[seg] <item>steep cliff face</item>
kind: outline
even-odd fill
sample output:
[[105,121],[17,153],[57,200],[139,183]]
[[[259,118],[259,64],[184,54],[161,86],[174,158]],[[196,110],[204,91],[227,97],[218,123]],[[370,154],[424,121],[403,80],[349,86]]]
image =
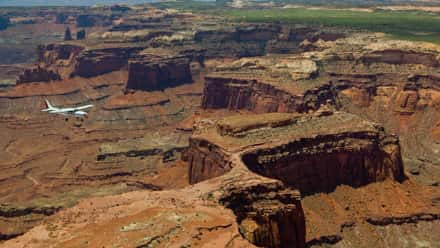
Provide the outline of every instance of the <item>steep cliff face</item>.
[[25,69],[23,73],[19,76],[16,82],[18,84],[20,84],[32,82],[47,82],[52,81],[61,80],[61,74],[60,76],[57,72],[51,71],[53,70],[43,68],[38,66],[38,67],[27,69]]
[[[192,184],[207,180],[219,180],[223,177],[228,178],[220,199],[221,203],[235,212],[241,235],[255,245],[265,247],[305,247],[304,219],[298,191],[291,189],[297,189],[305,195],[322,192],[332,192],[337,186],[345,184],[357,188],[364,185],[389,179],[400,182],[405,180],[399,142],[395,136],[385,134],[381,127],[348,113],[323,111],[312,114],[300,114],[278,113],[233,116],[220,119],[208,119],[197,124],[186,155],[190,166],[189,177]],[[271,183],[257,183],[259,175],[278,180]],[[230,176],[236,174],[238,169],[242,175]],[[244,175],[253,175],[253,180]]]
[[224,108],[234,110],[245,109],[257,113],[282,112],[305,112],[318,109],[322,105],[331,102],[335,102],[336,96],[330,84],[327,84],[301,93],[295,94],[279,88],[272,84],[250,79],[228,78],[223,77],[207,76],[205,79],[205,85],[204,94],[202,100],[202,108],[209,109],[219,109]]
[[129,61],[129,76],[126,88],[136,90],[144,90],[148,91],[161,90],[171,87],[187,83],[192,81],[192,78],[190,68],[190,60],[184,56],[176,54],[153,51],[150,50]]
[[[351,114],[326,112],[322,112],[316,116],[297,117],[286,114],[274,114],[249,117],[253,122],[230,119],[223,120],[218,123],[216,128],[202,128],[201,134],[194,136],[188,151],[190,159],[190,178],[193,178],[192,183],[218,176],[233,167],[228,161],[226,150],[237,152],[242,149],[242,160],[251,171],[264,176],[277,179],[299,190],[305,194],[320,192],[331,192],[339,185],[344,184],[357,187],[389,178],[400,182],[405,179],[399,141],[395,136],[386,134],[382,128],[367,122]],[[247,148],[264,143],[257,148]],[[271,136],[271,141],[265,138]]]
[[127,66],[129,57],[135,52],[142,50],[142,48],[136,47],[113,47],[115,48],[94,49],[90,50],[86,50],[79,55],[76,59],[75,66],[71,76],[91,77],[100,75],[106,73],[121,69],[125,66]]
[[75,45],[65,44],[48,44],[46,45],[40,45],[37,50],[38,54],[38,62],[47,66],[57,64],[61,60],[67,60],[67,61],[71,60],[83,51],[85,47]]
[[66,44],[50,44],[40,46],[38,50],[38,63],[43,67],[52,67],[57,68],[64,77],[69,77],[77,76],[89,78],[92,77],[115,71],[127,66],[129,58],[135,53],[142,50],[142,47],[132,46],[116,46],[108,48],[91,48],[87,49],[81,46]]
[[392,136],[386,136],[378,129],[377,133],[371,132],[356,132],[327,136],[321,135],[313,139],[302,139],[294,142],[270,149],[251,152],[244,155],[243,160],[251,170],[265,176],[279,179],[287,184],[299,189],[304,194],[309,194],[317,192],[332,192],[337,185],[344,184],[357,187],[373,182],[382,181],[388,178],[399,181],[404,179],[403,165],[398,140]]
[[186,152],[186,158],[189,164],[189,182],[193,184],[215,177],[220,176],[226,173],[232,169],[232,165],[227,154],[224,153],[221,148],[205,140],[191,138],[189,142],[189,147]]
[[381,124],[388,130],[398,135],[401,139],[402,151],[406,167],[419,181],[429,185],[434,185],[438,184],[439,173],[437,168],[438,145],[432,135],[428,134],[427,130],[432,130],[440,120],[439,109],[440,100],[438,52],[413,45],[412,48],[399,48],[400,45],[394,43],[388,44],[386,42],[382,45],[375,44],[368,47],[375,48],[371,51],[367,49],[359,54],[353,52],[351,56],[339,56],[334,61],[329,56],[324,59],[323,66],[338,93],[340,104],[344,110],[374,121]]
[[232,209],[237,218],[241,235],[255,245],[259,247],[269,247],[278,248],[291,247],[300,248],[305,247],[305,220],[298,191],[282,186],[282,184],[275,182],[255,185],[246,185],[242,183],[237,183],[237,186],[233,185],[228,186],[223,195],[221,196],[220,201],[225,207]]
[[76,57],[82,52],[84,48],[80,46],[73,45],[67,44],[48,44],[38,46],[37,52],[38,54],[38,58],[36,66],[32,68],[27,69],[19,76],[17,80],[17,84],[23,83],[34,82],[46,82],[60,80],[67,77],[71,73],[74,63]]

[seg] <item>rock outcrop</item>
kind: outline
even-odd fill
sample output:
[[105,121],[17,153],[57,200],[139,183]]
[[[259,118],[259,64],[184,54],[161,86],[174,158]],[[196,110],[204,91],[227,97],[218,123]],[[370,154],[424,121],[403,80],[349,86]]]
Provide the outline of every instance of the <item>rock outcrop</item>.
[[161,90],[172,87],[191,82],[192,78],[190,68],[190,60],[185,56],[180,55],[160,49],[148,49],[140,53],[140,55],[130,60],[129,65],[129,75],[126,88],[134,90],[143,90],[150,91]]
[[33,82],[48,82],[52,81],[61,80],[61,75],[57,72],[50,70],[52,69],[47,69],[37,66],[38,67],[27,69],[25,69],[23,73],[19,76],[16,82],[18,84],[28,83]]
[[232,169],[234,165],[228,162],[228,154],[239,153],[247,167],[255,173],[280,180],[306,194],[318,192],[329,192],[333,190],[339,185],[344,184],[357,187],[389,178],[399,181],[405,180],[399,143],[395,136],[385,134],[381,128],[375,125],[350,114],[344,113],[323,111],[316,114],[301,116],[277,113],[252,116],[247,116],[245,120],[240,120],[241,116],[226,118],[214,124],[202,126],[191,139],[187,157],[190,164],[190,183],[194,183],[220,175]]
[[220,176],[226,173],[231,170],[233,166],[229,160],[229,156],[218,146],[208,141],[200,139],[190,139],[190,143],[189,148],[186,154],[187,159],[190,165],[189,172],[189,182],[192,184],[215,177]]
[[60,43],[62,44],[52,44],[42,45],[38,46],[37,50],[38,58],[36,65],[34,67],[27,69],[19,76],[17,80],[17,84],[23,83],[36,82],[43,82],[56,81],[61,80],[67,78],[73,69],[76,57],[84,50],[84,47],[76,45],[66,44]]
[[56,65],[60,66],[61,61],[69,61],[77,56],[84,50],[84,46],[73,45],[60,43],[62,44],[54,44],[40,45],[37,50],[38,54],[38,63],[43,64],[46,66]]
[[322,105],[328,103],[335,103],[336,94],[333,90],[332,85],[327,83],[309,88],[296,86],[296,81],[303,79],[310,79],[316,77],[319,73],[316,65],[314,61],[301,58],[290,57],[273,59],[269,58],[249,59],[243,59],[235,62],[228,66],[218,67],[215,72],[205,77],[205,86],[204,95],[202,99],[202,108],[209,109],[216,109],[225,108],[233,110],[243,109],[258,113],[277,112],[305,112],[318,109]]
[[77,56],[75,66],[71,76],[77,76],[84,77],[88,78],[115,71],[127,66],[130,56],[134,53],[143,49],[142,47],[116,47],[99,49],[90,49],[86,50]]
[[303,212],[298,191],[285,187],[278,183],[267,184],[247,185],[244,183],[237,182],[226,187],[225,194],[221,196],[220,202],[226,207],[232,209],[237,218],[241,235],[250,242],[259,247],[305,247],[305,224]]
[[[334,190],[338,185],[343,184],[357,187],[389,178],[402,182],[405,178],[399,143],[395,136],[386,135],[380,128],[373,126],[362,126],[362,122],[351,116],[341,116],[333,118],[334,117],[321,117],[319,121],[329,125],[322,127],[312,119],[307,121],[299,120],[300,125],[291,128],[297,128],[301,125],[309,126],[311,133],[319,134],[312,138],[302,137],[292,142],[286,143],[276,147],[252,151],[244,154],[243,159],[251,170],[266,176],[279,179],[287,184],[299,189],[304,194],[309,194],[317,192],[329,192]],[[329,130],[332,125],[341,127],[353,125],[352,130],[335,134]],[[328,135],[326,131],[330,131]]]
[[[354,187],[358,187],[371,183],[390,179],[402,182],[405,178],[399,143],[395,136],[385,134],[383,129],[374,124],[348,113],[323,111],[308,115],[280,113],[227,117],[222,119],[206,119],[198,123],[186,154],[190,166],[189,179],[192,184],[207,180],[214,180],[225,175],[233,174],[236,169],[244,166],[254,173],[279,180],[291,188],[297,188],[305,195],[321,192],[331,192],[339,185],[345,184]],[[296,194],[288,190],[278,190],[276,195],[259,186],[242,187],[242,183],[228,180],[229,187],[224,188],[226,193],[220,201],[235,212],[240,228],[240,233],[254,245],[268,247],[294,247],[294,244],[303,243],[302,226],[303,222],[290,208],[296,209],[301,205],[290,200]],[[280,204],[275,204],[276,210],[272,207],[275,202],[281,202],[285,205],[280,210]],[[290,233],[283,232],[291,229]]]
[[[378,35],[323,27],[309,27],[298,25],[229,23],[220,18],[172,10],[159,10],[149,6],[113,7],[98,6],[93,8],[72,8],[57,16],[50,8],[35,11],[45,17],[29,16],[15,23],[50,23],[49,28],[62,32],[64,25],[51,25],[56,22],[68,25],[89,26],[87,39],[66,42],[40,46],[37,66],[24,72],[18,86],[1,89],[0,96],[1,161],[0,202],[9,203],[0,205],[0,240],[22,236],[2,244],[6,247],[71,247],[86,246],[156,247],[299,247],[335,244],[339,247],[432,246],[438,242],[438,201],[434,187],[438,185],[438,160],[440,124],[439,50],[429,44],[417,47],[401,41],[393,42]],[[82,121],[39,112],[47,98],[57,106],[76,106],[93,103],[89,116]],[[428,174],[432,179],[425,188],[411,178]],[[403,169],[403,160],[406,167],[414,163],[407,181]],[[402,136],[401,140],[383,130],[395,132]],[[23,83],[36,81],[57,81],[41,83]]]

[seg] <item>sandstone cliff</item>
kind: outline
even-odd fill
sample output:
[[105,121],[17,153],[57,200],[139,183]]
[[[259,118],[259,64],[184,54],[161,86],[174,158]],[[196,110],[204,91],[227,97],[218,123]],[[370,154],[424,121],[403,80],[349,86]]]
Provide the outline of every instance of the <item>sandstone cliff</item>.
[[133,53],[142,50],[142,47],[138,47],[119,47],[99,49],[90,49],[83,52],[76,58],[76,62],[71,76],[91,77],[96,76],[118,70],[128,65],[128,60]]
[[20,84],[32,82],[47,82],[52,81],[61,80],[61,76],[59,75],[60,74],[49,69],[42,68],[38,66],[38,67],[33,68],[29,69],[25,69],[21,75],[20,74],[16,82],[18,84]]
[[298,80],[312,79],[320,74],[314,60],[294,57],[278,58],[243,59],[235,62],[228,66],[217,67],[217,71],[205,77],[205,84],[204,95],[202,99],[202,108],[209,109],[217,109],[226,108],[232,110],[243,109],[258,113],[277,112],[305,112],[318,109],[322,105],[328,103],[332,103],[336,106],[336,94],[331,84],[326,83],[313,87],[306,87],[302,88],[295,85]]
[[[239,116],[220,121],[216,127],[199,127],[196,136],[191,139],[187,157],[190,164],[190,183],[194,183],[214,177],[231,170],[235,166],[228,162],[228,154],[240,151],[243,161],[250,170],[267,177],[276,178],[306,194],[331,191],[341,184],[357,187],[373,182],[382,181],[388,178],[402,182],[405,178],[399,143],[395,136],[385,134],[382,128],[349,114],[324,112],[315,116],[296,117],[293,115],[277,113],[253,117],[249,120],[239,121]],[[271,137],[271,142],[267,141],[265,137]],[[260,145],[264,139],[266,144]]]
[[190,68],[190,60],[184,56],[159,49],[148,49],[140,53],[140,55],[130,60],[129,65],[129,75],[126,88],[136,90],[148,90],[146,91],[162,90],[171,87],[187,83],[192,81],[192,78]]

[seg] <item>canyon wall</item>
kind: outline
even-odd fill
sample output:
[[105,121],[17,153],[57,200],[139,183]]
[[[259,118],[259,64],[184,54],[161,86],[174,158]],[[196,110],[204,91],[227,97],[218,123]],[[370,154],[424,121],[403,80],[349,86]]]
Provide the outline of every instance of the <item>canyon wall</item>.
[[314,89],[308,90],[302,93],[296,94],[278,88],[270,83],[266,83],[251,79],[228,78],[226,77],[206,76],[205,81],[205,87],[201,106],[205,109],[221,109],[223,108],[233,110],[245,109],[257,113],[282,112],[305,112],[318,109],[322,105],[331,102],[335,102],[336,97],[330,84],[323,85]]
[[[333,192],[338,185],[347,185],[357,188],[364,185],[389,179],[393,181],[402,182],[406,179],[404,172],[399,142],[395,136],[386,134],[382,128],[351,114],[341,112],[320,111],[310,114],[269,113],[204,120],[197,124],[185,156],[190,166],[189,179],[191,184],[199,183],[204,181],[221,180],[227,184],[220,199],[221,203],[235,212],[241,235],[255,245],[265,247],[304,247],[304,219],[299,194],[306,195],[323,192]],[[278,180],[270,184],[255,184],[248,187],[244,175],[261,176]],[[243,174],[231,178],[238,170]]]
[[304,194],[309,194],[319,192],[331,192],[339,185],[343,184],[357,187],[389,178],[402,182],[405,178],[399,144],[397,138],[393,136],[386,136],[382,133],[354,132],[328,136],[320,135],[312,139],[303,139],[277,147],[250,152],[243,155],[243,160],[250,169],[259,174],[278,179],[291,186],[298,189]]
[[190,60],[184,56],[178,55],[166,55],[144,54],[130,60],[128,69],[129,73],[126,89],[143,90],[149,91],[162,90],[172,87],[191,82],[192,78],[190,68]]
[[53,71],[50,69],[40,68],[42,67],[36,66],[38,67],[25,69],[22,74],[21,73],[16,81],[16,85],[20,84],[32,82],[48,82],[52,81],[61,80],[61,75],[57,72]]
[[237,182],[236,186],[230,185],[226,186],[225,193],[222,194],[220,201],[224,206],[232,210],[236,216],[239,227],[240,234],[251,243],[259,247],[287,248],[288,247],[301,248],[305,247],[305,220],[299,194],[297,190],[286,188],[281,184],[276,182],[255,184],[255,183],[248,185],[242,182]]
[[118,70],[126,66],[127,66],[129,57],[135,52],[142,50],[142,48],[138,47],[114,47],[116,48],[95,49],[91,50],[87,50],[82,53],[76,58],[76,62],[71,76],[90,77],[96,76]]
[[229,156],[219,147],[205,140],[190,138],[189,147],[186,152],[186,158],[189,164],[189,182],[193,184],[215,177],[220,176],[226,173],[232,169],[232,165],[229,160]]

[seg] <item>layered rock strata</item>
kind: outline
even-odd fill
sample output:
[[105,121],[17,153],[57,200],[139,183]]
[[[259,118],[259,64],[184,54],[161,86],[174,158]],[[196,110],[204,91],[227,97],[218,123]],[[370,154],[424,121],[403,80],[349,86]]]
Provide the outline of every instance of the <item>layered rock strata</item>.
[[347,113],[323,111],[321,113],[303,116],[277,113],[246,117],[244,121],[242,116],[226,118],[211,125],[199,127],[198,133],[191,138],[188,155],[190,166],[190,182],[194,183],[223,174],[235,166],[228,162],[228,154],[239,153],[248,168],[258,174],[278,179],[306,194],[318,192],[328,192],[334,190],[336,186],[343,184],[358,187],[373,182],[382,181],[388,178],[402,182],[405,178],[398,139],[394,136],[386,134],[379,126]]
[[311,87],[307,86],[302,86],[296,82],[300,80],[315,78],[319,73],[318,67],[313,60],[293,57],[264,58],[244,59],[235,62],[227,66],[218,67],[214,73],[212,73],[205,78],[206,83],[202,100],[202,108],[209,109],[215,109],[226,108],[232,110],[243,109],[258,113],[277,112],[305,112],[318,109],[322,105],[328,103],[335,103],[336,94],[333,90],[331,84],[325,83]]
[[25,69],[23,73],[19,76],[16,82],[18,84],[20,84],[32,82],[46,82],[60,80],[61,76],[56,72],[52,71],[52,70],[39,67],[29,69]]
[[146,49],[145,51],[141,52],[139,56],[130,60],[129,65],[129,75],[126,89],[143,90],[150,91],[161,90],[172,87],[191,82],[192,78],[190,68],[190,60],[185,56],[176,54],[172,52],[160,49]]
[[90,49],[83,52],[76,58],[76,62],[71,76],[90,77],[96,76],[118,70],[122,68],[128,64],[128,60],[132,54],[139,51],[144,48],[135,46],[133,47],[116,47],[100,49]]
[[[190,165],[189,178],[192,184],[229,174],[238,167],[243,166],[257,174],[276,179],[292,188],[297,188],[304,194],[333,191],[338,185],[344,184],[357,187],[370,183],[390,179],[402,182],[405,178],[398,140],[395,136],[385,134],[381,127],[350,114],[323,110],[316,113],[307,115],[280,113],[228,117],[221,119],[207,119],[198,123],[189,145],[186,156]],[[286,237],[285,229],[298,232],[300,228],[292,229],[288,227],[301,225],[298,219],[285,215],[287,210],[283,210],[275,215],[271,214],[272,210],[271,203],[266,200],[260,204],[259,197],[247,191],[257,192],[275,196],[264,189],[258,187],[253,190],[236,189],[228,193],[229,200],[222,199],[223,204],[234,211],[240,224],[240,231],[243,236],[258,246],[271,247],[293,247],[302,235],[289,233]],[[274,200],[289,203],[292,195],[288,191],[277,194]],[[275,228],[267,223],[277,223]],[[232,189],[237,184],[230,184]],[[279,232],[276,236],[273,232]]]

